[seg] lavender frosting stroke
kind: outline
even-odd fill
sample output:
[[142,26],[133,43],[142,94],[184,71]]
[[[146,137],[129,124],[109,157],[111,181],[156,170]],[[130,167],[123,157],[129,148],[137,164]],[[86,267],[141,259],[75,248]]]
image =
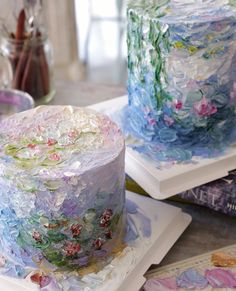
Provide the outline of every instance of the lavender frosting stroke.
[[[101,261],[110,259],[112,251],[122,243],[125,229],[124,218],[125,197],[124,176],[124,140],[120,129],[107,117],[91,110],[67,106],[42,106],[35,109],[17,114],[7,118],[0,122],[0,240],[1,266],[4,273],[14,276],[24,276],[23,271],[26,267],[41,267],[46,266],[55,269],[78,269]],[[14,261],[14,267],[8,268]]]
[[152,158],[159,160],[188,160],[195,156],[207,157],[217,155],[222,152],[226,145],[235,141],[235,132],[236,72],[236,12],[235,1],[229,0],[137,0],[130,0],[128,7],[128,34],[127,38],[128,50],[128,88],[129,104],[125,112],[125,129],[143,142],[142,146],[136,146],[137,150],[143,152],[152,152]]

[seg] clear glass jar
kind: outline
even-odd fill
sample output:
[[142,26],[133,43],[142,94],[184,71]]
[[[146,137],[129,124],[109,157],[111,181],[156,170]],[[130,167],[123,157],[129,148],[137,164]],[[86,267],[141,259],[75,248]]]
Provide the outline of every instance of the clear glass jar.
[[1,53],[5,59],[9,61],[12,71],[12,77],[11,88],[27,92],[32,96],[37,104],[47,103],[52,99],[55,93],[52,74],[53,70],[53,65],[52,48],[48,39],[45,35],[37,34],[36,35],[19,40],[9,37],[2,38],[1,47]]

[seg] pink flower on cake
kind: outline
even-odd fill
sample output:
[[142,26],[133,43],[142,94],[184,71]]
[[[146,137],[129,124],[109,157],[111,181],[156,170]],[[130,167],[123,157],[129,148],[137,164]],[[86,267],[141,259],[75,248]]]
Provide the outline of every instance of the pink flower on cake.
[[103,244],[103,242],[101,238],[99,238],[95,240],[94,243],[94,247],[98,250],[100,250]]
[[72,256],[80,252],[81,248],[80,244],[78,243],[67,242],[64,248],[65,253],[66,251],[66,256]]
[[36,145],[36,144],[31,143],[26,146],[31,149],[35,149]]
[[176,100],[174,105],[177,110],[181,110],[183,106],[183,105],[182,101],[178,100]]
[[56,140],[49,138],[47,142],[48,147],[49,146],[52,146],[56,144],[58,142]]
[[33,239],[37,242],[42,242],[42,238],[41,234],[37,231],[34,231],[32,235]]
[[58,153],[54,153],[49,156],[50,160],[57,161],[59,161],[61,158],[59,154]]
[[37,284],[40,285],[42,279],[42,275],[40,273],[36,273],[32,275],[31,274],[30,278],[32,282]]
[[103,213],[103,215],[102,215],[105,219],[110,220],[111,216],[113,215],[113,211],[110,209],[106,209]]
[[209,116],[217,112],[217,107],[209,102],[204,96],[201,101],[195,103],[194,105],[194,109],[195,111],[199,116],[204,117]]
[[106,209],[102,215],[101,217],[100,224],[101,227],[106,227],[108,226],[110,221],[113,214],[113,211],[110,209]]
[[171,126],[174,122],[174,120],[170,117],[168,115],[164,115],[164,120],[167,126]]
[[78,135],[78,131],[76,130],[72,130],[68,133],[68,137],[72,138],[76,138]]
[[147,119],[149,124],[149,125],[153,126],[157,124],[157,121],[153,118],[149,118]]
[[110,221],[111,218],[113,214],[113,211],[110,209],[106,209],[103,214],[102,216],[106,221]]
[[31,274],[30,278],[32,282],[37,284],[41,287],[39,288],[43,288],[47,286],[48,286],[51,280],[50,277],[46,276],[43,276],[45,275],[38,273],[36,273],[32,275]]
[[80,235],[82,229],[82,225],[77,224],[73,224],[70,229],[71,229],[72,234],[73,238],[79,235]]
[[108,221],[103,218],[101,218],[100,222],[100,226],[103,227],[107,227],[108,225]]

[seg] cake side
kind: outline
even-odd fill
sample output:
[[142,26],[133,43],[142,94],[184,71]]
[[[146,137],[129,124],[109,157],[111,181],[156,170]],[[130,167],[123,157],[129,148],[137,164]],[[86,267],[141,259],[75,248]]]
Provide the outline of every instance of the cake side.
[[[209,155],[213,152],[220,150],[225,144],[232,141],[231,134],[235,127],[235,91],[236,35],[235,31],[236,21],[236,11],[228,2],[194,1],[185,6],[188,11],[192,10],[192,14],[186,13],[180,1],[131,1],[128,10],[128,84],[129,106],[125,115],[129,120],[127,128],[129,132],[147,142],[157,143],[152,146],[160,149],[164,147],[168,150],[176,149],[184,150],[188,159],[193,155]],[[221,14],[225,10],[228,14]]]
[[[123,136],[117,126],[106,117],[90,110],[77,108],[70,109],[70,120],[63,114],[65,107],[42,107],[39,112],[43,114],[38,117],[38,110],[34,111],[34,114],[16,115],[9,119],[4,121],[4,129],[0,130],[1,157],[0,186],[1,197],[0,206],[0,252],[7,262],[16,262],[19,268],[28,267],[37,265],[42,268],[50,263],[52,269],[80,269],[91,265],[95,266],[110,260],[114,254],[115,250],[121,247],[125,230],[124,217],[125,190],[124,157],[125,150]],[[92,138],[83,137],[75,139],[73,144],[70,139],[64,137],[65,133],[81,129],[89,132],[87,124],[92,124],[93,131],[95,122],[97,131]],[[59,163],[45,164],[45,158],[59,151],[59,145],[61,159],[65,150],[67,158]],[[39,127],[49,127],[42,132],[42,136],[37,136],[33,143],[31,138],[33,133],[29,129],[35,121]],[[57,139],[50,137],[44,138],[45,132],[50,132],[50,136],[57,127],[62,129]],[[87,116],[87,121],[83,125],[79,124],[75,112],[79,112],[80,117]],[[24,149],[24,159],[19,157],[19,153]],[[37,151],[34,156],[31,151],[38,150],[44,156],[40,156]],[[23,138],[24,142],[17,143],[19,137]],[[52,116],[55,123],[47,122]],[[22,147],[23,143],[28,143],[28,147]],[[15,122],[15,130],[10,129]],[[13,133],[19,131],[14,139]],[[86,142],[86,149],[82,146]],[[62,127],[58,124],[65,123]],[[29,157],[30,162],[25,157]],[[76,123],[71,122],[75,119]]]

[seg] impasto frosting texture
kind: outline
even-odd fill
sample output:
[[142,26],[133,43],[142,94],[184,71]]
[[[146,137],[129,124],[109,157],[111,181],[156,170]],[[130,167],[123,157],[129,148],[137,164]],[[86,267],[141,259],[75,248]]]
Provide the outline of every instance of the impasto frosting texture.
[[157,1],[140,0],[136,1],[130,1],[128,11],[128,83],[129,105],[126,111],[128,130],[138,137],[146,141],[146,147],[151,147],[152,150],[165,148],[166,155],[159,158],[166,159],[181,155],[180,159],[189,159],[193,155],[210,155],[234,139],[232,132],[235,126],[236,78],[235,70],[236,66],[236,13],[234,1],[192,0],[194,1],[167,0]]
[[124,232],[123,213],[125,200],[124,179],[124,141],[120,130],[109,118],[91,110],[67,106],[43,106],[32,110],[18,114],[3,120],[0,124],[0,191],[1,195],[0,208],[0,251],[6,260],[17,262],[20,267],[39,265],[50,263],[57,268],[68,268],[73,269],[86,266],[109,257],[114,248],[122,242]]

